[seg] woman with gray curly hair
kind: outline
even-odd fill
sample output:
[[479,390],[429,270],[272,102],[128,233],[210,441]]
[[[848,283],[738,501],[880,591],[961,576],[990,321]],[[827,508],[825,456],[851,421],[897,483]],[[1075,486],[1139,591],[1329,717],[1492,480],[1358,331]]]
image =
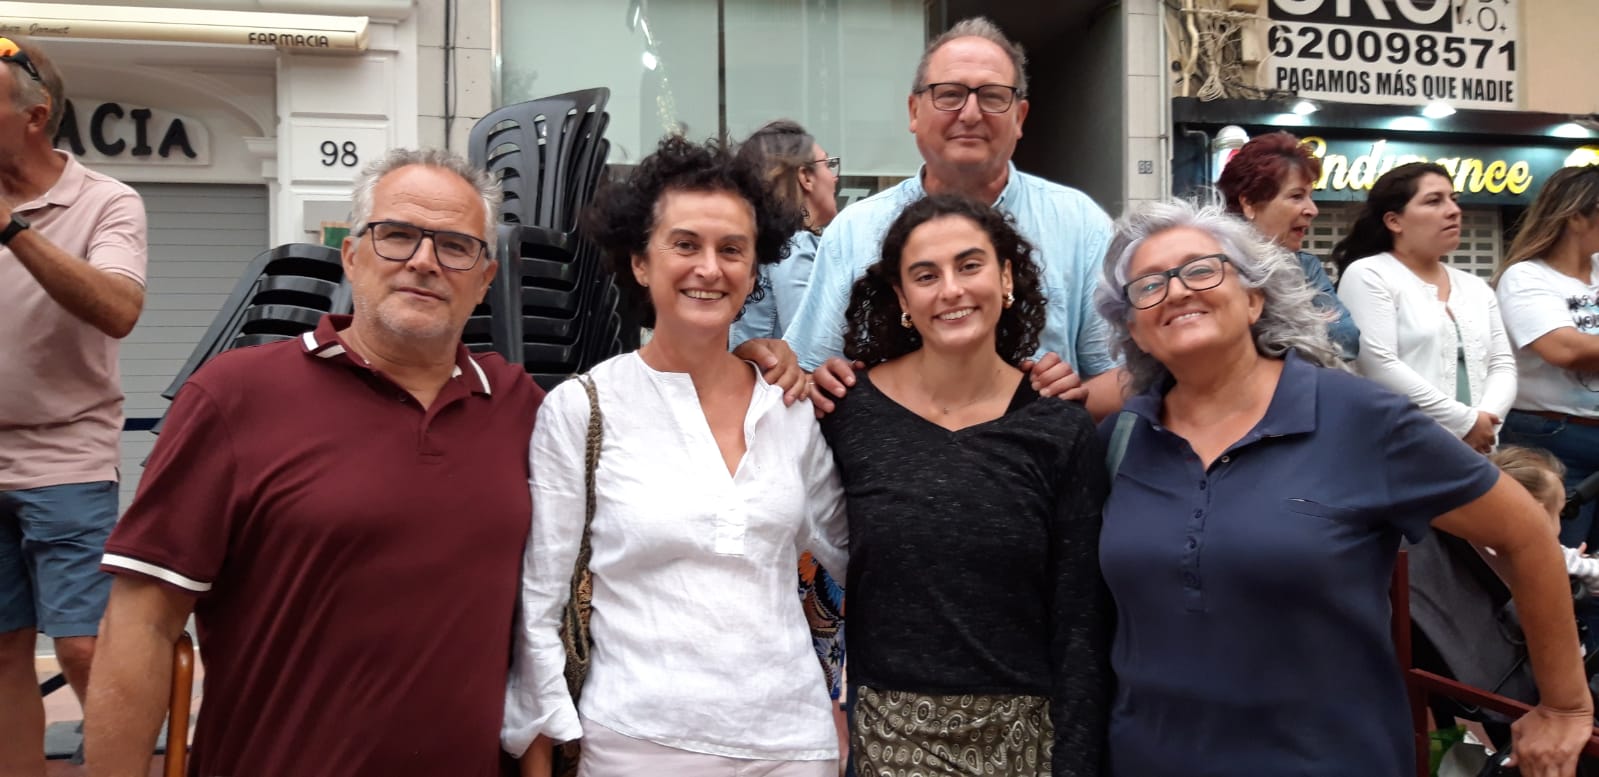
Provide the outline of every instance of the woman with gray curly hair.
[[1121,414],[1100,427],[1109,444],[1112,483],[1100,540],[1101,566],[1119,612],[1111,658],[1117,678],[1107,749],[1111,775],[1403,774],[1416,764],[1405,692],[1390,633],[1389,582],[1401,535],[1416,540],[1431,526],[1501,551],[1527,632],[1531,660],[1543,702],[1518,723],[1513,748],[1524,774],[1569,775],[1593,721],[1559,549],[1536,501],[1404,398],[1336,368],[1340,362],[1295,258],[1225,212],[1178,201],[1148,204],[1122,217],[1108,253],[1096,301],[1125,360],[1133,392]]

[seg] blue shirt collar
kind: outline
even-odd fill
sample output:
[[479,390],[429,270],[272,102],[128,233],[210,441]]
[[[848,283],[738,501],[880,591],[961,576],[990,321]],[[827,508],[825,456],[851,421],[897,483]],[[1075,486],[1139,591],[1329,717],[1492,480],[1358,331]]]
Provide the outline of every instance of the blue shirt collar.
[[[991,206],[1005,211],[1007,203],[1017,201],[1019,195],[1018,191],[1021,185],[1019,172],[1013,162],[1007,162],[1007,181],[998,199]],[[904,192],[907,196],[905,201],[912,202],[924,198],[928,194],[923,183],[926,167],[925,162],[918,170],[916,175],[907,180]]]
[[[1296,351],[1290,350],[1285,357],[1283,370],[1266,413],[1262,419],[1237,445],[1241,445],[1261,438],[1313,432],[1316,428],[1316,394],[1319,382],[1319,368],[1303,359]],[[1152,427],[1160,428],[1164,396],[1175,383],[1169,375],[1164,381],[1127,400],[1123,409],[1144,418]]]

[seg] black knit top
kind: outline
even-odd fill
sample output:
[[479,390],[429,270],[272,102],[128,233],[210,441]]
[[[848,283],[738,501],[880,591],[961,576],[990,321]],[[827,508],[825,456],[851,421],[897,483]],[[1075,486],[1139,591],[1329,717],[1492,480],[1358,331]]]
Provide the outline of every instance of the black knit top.
[[952,432],[926,420],[882,394],[862,371],[855,385],[821,424],[840,471],[848,500],[850,557],[846,583],[847,671],[851,685],[928,694],[1020,694],[1049,696],[1055,732],[1054,775],[1098,774],[1111,684],[1108,653],[1112,609],[1100,575],[1097,548],[1106,483],[1103,448],[1088,412],[1075,402],[1039,398],[1024,377],[1003,417]]

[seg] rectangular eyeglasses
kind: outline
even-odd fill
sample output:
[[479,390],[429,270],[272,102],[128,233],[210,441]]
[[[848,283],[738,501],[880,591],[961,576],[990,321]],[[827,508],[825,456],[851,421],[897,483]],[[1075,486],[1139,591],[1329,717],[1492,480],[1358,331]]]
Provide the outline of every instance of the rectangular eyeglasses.
[[1136,309],[1147,309],[1157,306],[1167,298],[1171,280],[1175,278],[1191,291],[1203,291],[1216,287],[1222,282],[1225,272],[1224,265],[1230,261],[1224,254],[1213,254],[1194,258],[1168,270],[1140,275],[1123,286],[1123,297]]

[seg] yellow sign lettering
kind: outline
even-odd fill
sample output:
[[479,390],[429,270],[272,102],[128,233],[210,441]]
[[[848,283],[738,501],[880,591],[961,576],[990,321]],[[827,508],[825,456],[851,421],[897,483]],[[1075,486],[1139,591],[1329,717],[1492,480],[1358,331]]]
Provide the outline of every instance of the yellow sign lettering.
[[[1324,138],[1312,136],[1302,140],[1312,153],[1323,161],[1323,174],[1313,188],[1324,191],[1346,191],[1369,190],[1381,175],[1402,164],[1430,161],[1423,157],[1412,154],[1389,154],[1387,139],[1379,139],[1371,143],[1367,152],[1351,158],[1345,155],[1328,153],[1328,145]],[[1500,194],[1506,192],[1519,195],[1530,190],[1534,178],[1527,160],[1485,159],[1466,157],[1443,157],[1431,160],[1448,171],[1457,192]],[[1594,162],[1599,162],[1599,154],[1595,154]]]
[[1491,193],[1498,194],[1504,192],[1509,165],[1504,160],[1496,160],[1488,165],[1484,175],[1484,186]]
[[1519,195],[1525,193],[1529,188],[1532,181],[1530,166],[1526,161],[1518,161],[1510,167],[1506,183],[1506,187],[1511,193]]
[[1350,188],[1347,181],[1348,165],[1348,159],[1341,155],[1329,155],[1324,158],[1324,175],[1323,180],[1326,188],[1334,190],[1341,190]]
[[1387,144],[1387,140],[1379,140],[1372,144],[1368,153],[1357,156],[1350,162],[1349,179],[1351,187],[1368,190],[1373,186],[1379,174],[1377,169],[1383,157],[1383,152]]
[[1480,192],[1483,187],[1484,165],[1481,159],[1463,158],[1454,177],[1454,188],[1458,191]]

